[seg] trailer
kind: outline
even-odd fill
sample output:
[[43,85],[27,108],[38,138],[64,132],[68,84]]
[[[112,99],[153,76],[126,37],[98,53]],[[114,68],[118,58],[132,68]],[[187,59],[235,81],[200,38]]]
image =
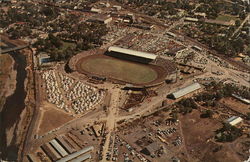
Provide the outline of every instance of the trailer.
[[57,140],[60,145],[61,143],[61,145],[67,152],[71,154],[76,151],[73,147],[72,147],[60,136],[55,138],[57,139],[55,140]]
[[86,147],[79,151],[65,157],[57,161],[58,162],[66,162],[71,160],[77,157],[90,151],[94,150],[94,147],[92,146],[88,146],[90,147]]
[[62,146],[54,139],[49,142],[59,154],[63,157],[67,156],[68,154]]
[[61,157],[53,148],[49,143],[47,143],[41,146],[42,149],[46,154],[52,161],[56,161],[60,159]]

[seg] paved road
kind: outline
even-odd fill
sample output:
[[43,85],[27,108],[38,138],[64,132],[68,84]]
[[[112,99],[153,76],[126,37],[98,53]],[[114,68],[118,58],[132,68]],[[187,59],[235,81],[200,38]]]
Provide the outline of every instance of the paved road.
[[23,49],[29,47],[29,45],[22,45],[24,46],[19,46],[12,48],[8,48],[4,50],[1,50],[0,48],[0,54],[8,53],[11,52]]
[[106,123],[106,125],[108,133],[106,137],[106,141],[104,145],[103,152],[104,157],[102,161],[106,161],[106,154],[108,151],[110,140],[111,132],[115,130],[115,126],[116,122],[115,117],[117,114],[117,112],[119,108],[119,103],[120,91],[122,91],[118,88],[114,88],[116,89],[112,89],[111,100],[109,109],[109,113],[107,119],[108,119]]
[[237,32],[238,34],[238,32],[244,25],[247,21],[250,21],[250,15],[249,13],[241,24],[234,32],[231,37],[233,37]]

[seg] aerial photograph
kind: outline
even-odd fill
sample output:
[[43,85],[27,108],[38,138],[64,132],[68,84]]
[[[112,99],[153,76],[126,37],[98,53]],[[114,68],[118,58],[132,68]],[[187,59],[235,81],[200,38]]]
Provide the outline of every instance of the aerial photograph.
[[139,162],[250,162],[250,0],[0,0],[0,162]]

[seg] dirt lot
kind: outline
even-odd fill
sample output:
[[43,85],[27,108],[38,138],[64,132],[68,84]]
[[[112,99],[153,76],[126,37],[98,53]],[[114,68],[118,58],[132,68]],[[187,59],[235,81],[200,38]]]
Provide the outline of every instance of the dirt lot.
[[74,119],[73,117],[67,114],[62,111],[55,109],[53,105],[46,103],[43,108],[42,111],[43,111],[41,116],[40,121],[38,133],[40,135],[42,135],[53,129],[54,129],[60,126],[73,119]]
[[230,107],[232,109],[238,112],[246,115],[249,111],[250,113],[250,106],[245,104],[238,100],[231,97],[227,97],[229,98],[224,98],[221,100],[219,101],[226,105]]
[[[206,146],[207,151],[204,155],[201,161],[212,162],[239,162],[241,161],[237,156],[235,152],[228,146],[226,145],[222,145],[224,146],[220,147],[221,146],[213,143],[209,143],[207,147]],[[216,149],[221,149],[218,151],[216,151]]]
[[219,161],[228,161],[233,162],[238,161],[238,157],[236,155],[227,144],[217,143],[213,140],[215,130],[221,127],[220,123],[212,119],[206,118],[200,118],[200,114],[198,111],[194,111],[191,113],[180,117],[181,125],[184,137],[187,150],[190,157],[190,159],[194,160],[210,162]]
[[248,138],[245,137],[247,136],[242,136],[242,137],[238,139],[234,142],[230,144],[231,148],[236,152],[237,152],[238,156],[241,160],[242,161],[243,161],[249,158],[249,153],[250,143],[250,139]]

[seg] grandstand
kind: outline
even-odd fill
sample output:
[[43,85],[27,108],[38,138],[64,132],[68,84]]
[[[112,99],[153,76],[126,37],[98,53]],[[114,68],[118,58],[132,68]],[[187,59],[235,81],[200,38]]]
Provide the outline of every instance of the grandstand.
[[171,78],[172,74],[176,74],[176,66],[174,62],[162,58],[150,53],[143,52],[112,46],[106,51],[101,49],[97,49],[83,52],[71,58],[69,65],[72,71],[76,71],[83,74],[87,75],[90,79],[97,78],[105,78],[105,80],[110,81],[116,83],[124,84],[129,84],[134,87],[150,87],[158,85],[162,83],[167,79]]
[[157,55],[149,53],[137,51],[129,49],[122,48],[114,46],[112,46],[108,48],[108,52],[106,52],[106,56],[107,55],[121,59],[125,60],[134,61],[147,64],[153,61],[157,58]]

